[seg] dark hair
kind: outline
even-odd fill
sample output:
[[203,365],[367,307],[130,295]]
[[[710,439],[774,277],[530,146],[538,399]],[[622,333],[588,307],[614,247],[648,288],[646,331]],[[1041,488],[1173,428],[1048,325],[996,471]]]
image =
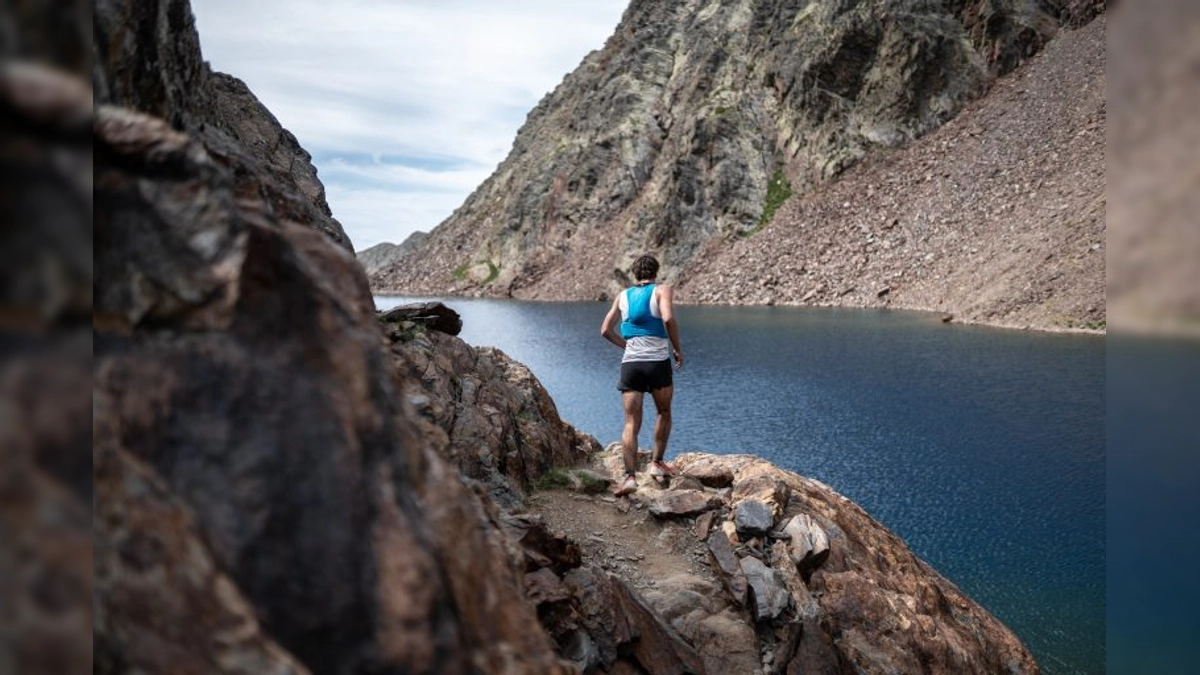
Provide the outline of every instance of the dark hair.
[[641,281],[655,279],[660,265],[654,256],[648,254],[644,254],[635,259],[631,267],[631,270],[636,280]]

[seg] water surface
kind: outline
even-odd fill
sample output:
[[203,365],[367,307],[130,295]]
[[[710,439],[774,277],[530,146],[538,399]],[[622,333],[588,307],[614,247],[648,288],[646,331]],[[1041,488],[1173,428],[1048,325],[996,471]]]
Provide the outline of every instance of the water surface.
[[[1046,675],[1104,673],[1105,653],[1105,338],[1094,336],[1035,333],[942,323],[923,313],[802,308],[685,306],[677,308],[686,367],[676,375],[674,426],[668,456],[681,452],[753,453],[789,470],[818,479],[853,500],[903,538],[915,552],[1013,629],[1033,652]],[[447,299],[465,320],[462,336],[469,344],[495,346],[528,366],[551,393],[562,417],[604,444],[620,439],[623,417],[616,383],[621,351],[598,336],[607,303],[531,303],[490,300]],[[651,445],[652,406],[648,399],[642,446]],[[382,309],[413,299],[380,298],[376,304]]]

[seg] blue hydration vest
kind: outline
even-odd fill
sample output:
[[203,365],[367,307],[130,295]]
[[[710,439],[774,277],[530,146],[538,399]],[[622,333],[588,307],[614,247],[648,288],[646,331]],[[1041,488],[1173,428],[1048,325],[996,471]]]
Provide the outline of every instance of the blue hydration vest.
[[635,286],[625,290],[627,309],[626,316],[621,325],[621,336],[625,339],[640,336],[668,337],[664,322],[661,318],[654,316],[651,312],[650,303],[656,284],[648,284],[641,286]]

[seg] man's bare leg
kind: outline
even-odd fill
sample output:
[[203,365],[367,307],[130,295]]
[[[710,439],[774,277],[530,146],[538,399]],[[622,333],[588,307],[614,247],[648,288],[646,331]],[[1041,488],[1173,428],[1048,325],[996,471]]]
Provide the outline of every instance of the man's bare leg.
[[622,453],[625,470],[627,475],[636,472],[637,462],[638,438],[642,421],[643,399],[643,393],[635,391],[626,391],[622,395],[625,417],[625,422],[622,437]]
[[673,386],[667,386],[651,391],[652,397],[656,407],[657,415],[654,432],[655,449],[653,461],[660,461],[664,458],[672,426],[671,407],[673,395]]

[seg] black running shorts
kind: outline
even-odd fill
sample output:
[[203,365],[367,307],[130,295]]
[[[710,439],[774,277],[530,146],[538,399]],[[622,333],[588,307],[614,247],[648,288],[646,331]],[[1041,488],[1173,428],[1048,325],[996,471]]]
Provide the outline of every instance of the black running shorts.
[[659,361],[638,361],[622,362],[620,380],[618,384],[618,389],[623,392],[629,391],[648,392],[673,385],[671,365],[669,359]]

